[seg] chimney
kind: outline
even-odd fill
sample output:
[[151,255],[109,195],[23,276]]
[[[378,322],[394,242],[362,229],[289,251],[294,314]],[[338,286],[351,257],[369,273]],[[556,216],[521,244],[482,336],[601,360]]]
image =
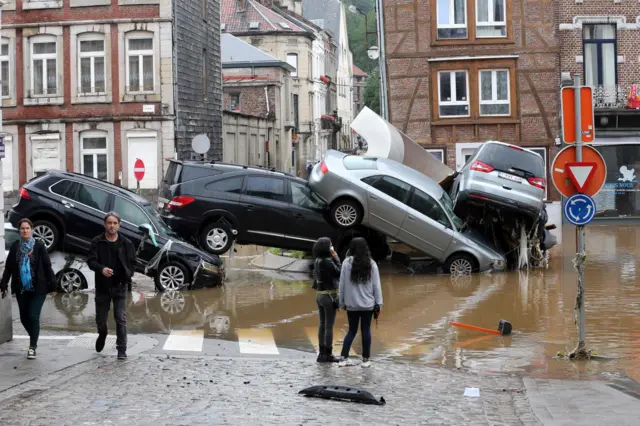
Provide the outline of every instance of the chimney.
[[237,6],[238,4],[237,11],[240,12],[244,12],[246,9],[246,0],[237,0]]

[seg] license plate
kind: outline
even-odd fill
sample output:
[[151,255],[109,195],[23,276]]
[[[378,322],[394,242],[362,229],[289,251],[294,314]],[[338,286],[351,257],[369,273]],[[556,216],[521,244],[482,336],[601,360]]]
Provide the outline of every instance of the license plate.
[[521,183],[523,182],[523,179],[520,177],[509,174],[503,172],[499,172],[498,176],[501,178],[509,180],[514,182]]
[[165,204],[163,202],[159,201],[158,204],[158,209],[161,210],[163,209]]

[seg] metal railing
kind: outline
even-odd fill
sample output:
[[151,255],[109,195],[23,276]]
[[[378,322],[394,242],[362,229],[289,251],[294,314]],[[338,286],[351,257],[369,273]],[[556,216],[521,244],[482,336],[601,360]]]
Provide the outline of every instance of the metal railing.
[[[629,102],[630,88],[631,90],[630,84],[627,88],[620,85],[613,85],[611,86],[596,86],[593,92],[594,104],[594,108],[599,109],[617,109],[626,108]],[[640,83],[638,86],[638,95],[640,95]]]

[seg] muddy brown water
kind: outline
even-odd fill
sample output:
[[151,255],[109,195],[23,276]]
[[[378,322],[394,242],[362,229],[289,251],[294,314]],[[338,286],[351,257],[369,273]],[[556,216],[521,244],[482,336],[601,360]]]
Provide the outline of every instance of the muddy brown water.
[[[577,279],[572,263],[575,253],[574,229],[564,229],[563,246],[554,248],[548,270],[452,278],[448,276],[407,274],[402,267],[388,263],[381,265],[384,301],[383,310],[378,324],[373,325],[373,357],[489,372],[495,371],[544,377],[589,378],[623,374],[640,381],[640,286],[636,283],[639,269],[640,226],[589,226],[587,230],[587,261],[585,274],[586,316],[586,341],[588,348],[611,360],[574,363],[553,358],[559,352],[570,352],[576,345],[577,331],[573,318]],[[307,277],[252,270],[246,257],[237,255],[227,261],[229,272],[228,281],[223,288],[200,290],[174,295],[152,293],[152,288],[139,288],[129,302],[129,331],[136,333],[166,333],[178,329],[203,329],[206,337],[237,340],[237,329],[270,328],[277,346],[314,351],[317,318],[314,292]],[[72,295],[60,295],[54,300],[48,300],[43,313],[44,328],[75,331],[94,331],[93,293]],[[511,321],[514,330],[512,336],[500,337],[452,327],[452,320],[495,330],[500,319]],[[347,330],[346,315],[340,311],[336,324],[336,339],[340,342]],[[353,347],[360,354],[359,337]]]

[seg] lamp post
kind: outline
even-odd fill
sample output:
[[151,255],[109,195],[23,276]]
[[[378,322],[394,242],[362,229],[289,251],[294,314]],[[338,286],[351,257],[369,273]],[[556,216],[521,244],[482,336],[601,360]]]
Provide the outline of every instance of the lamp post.
[[370,59],[374,60],[378,59],[379,55],[379,50],[377,46],[370,46],[369,41],[369,34],[377,34],[377,31],[368,31],[368,18],[367,14],[361,11],[354,5],[350,5],[348,9],[350,12],[363,15],[365,20],[365,34],[367,50],[368,55]]

